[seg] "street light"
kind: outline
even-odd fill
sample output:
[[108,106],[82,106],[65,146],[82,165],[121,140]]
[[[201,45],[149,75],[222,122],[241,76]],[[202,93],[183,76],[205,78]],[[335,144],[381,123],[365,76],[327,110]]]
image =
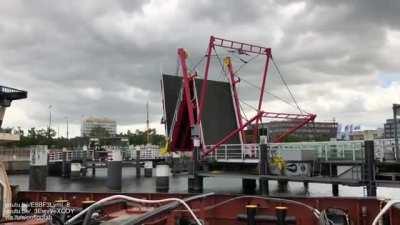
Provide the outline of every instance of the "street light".
[[396,157],[397,161],[400,161],[400,152],[398,140],[398,130],[397,126],[398,126],[397,122],[397,118],[400,113],[400,104],[393,104],[393,111],[394,133],[395,149]]
[[66,120],[66,134],[68,140],[69,138],[69,121],[67,116],[63,118],[67,119]]

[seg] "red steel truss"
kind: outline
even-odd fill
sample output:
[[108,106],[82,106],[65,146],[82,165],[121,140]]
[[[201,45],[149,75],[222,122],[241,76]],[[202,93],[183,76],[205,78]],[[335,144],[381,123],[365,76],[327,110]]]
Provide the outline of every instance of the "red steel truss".
[[269,62],[272,58],[271,49],[264,47],[215,37],[211,35],[206,55],[205,70],[199,98],[198,99],[198,109],[195,101],[194,84],[193,79],[195,75],[190,73],[186,63],[187,57],[186,51],[182,48],[178,49],[178,58],[183,77],[183,101],[185,105],[188,120],[190,125],[185,132],[187,132],[196,125],[200,125],[202,118],[207,90],[207,84],[210,68],[210,64],[213,51],[215,52],[217,47],[225,48],[237,51],[238,54],[246,54],[251,53],[265,56],[265,61],[263,70],[261,74],[261,84],[256,115],[244,122],[240,110],[240,98],[236,87],[240,80],[239,78],[235,78],[232,62],[229,57],[225,58],[224,63],[227,68],[234,104],[235,112],[238,124],[238,128],[230,132],[214,145],[207,150],[203,145],[203,156],[215,151],[219,146],[225,143],[238,134],[243,138],[243,131],[252,124],[254,128],[254,141],[258,136],[259,125],[263,118],[286,119],[299,121],[299,123],[275,139],[274,142],[281,142],[288,136],[309,122],[313,122],[316,116],[315,114],[300,114],[278,113],[262,111],[262,107],[266,84]]

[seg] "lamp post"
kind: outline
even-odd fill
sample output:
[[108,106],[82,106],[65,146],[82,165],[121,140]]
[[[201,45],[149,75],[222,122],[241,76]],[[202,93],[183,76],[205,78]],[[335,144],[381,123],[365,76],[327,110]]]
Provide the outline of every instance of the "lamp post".
[[50,105],[48,106],[49,112],[49,120],[48,131],[48,135],[50,139],[51,136],[51,128],[52,118],[51,111],[52,105]]
[[67,116],[65,117],[66,121],[66,136],[68,140],[69,138],[69,120]]
[[400,111],[400,104],[393,104],[393,108],[394,130],[395,150],[396,156],[397,161],[400,161],[400,152],[398,140],[398,130],[397,117]]

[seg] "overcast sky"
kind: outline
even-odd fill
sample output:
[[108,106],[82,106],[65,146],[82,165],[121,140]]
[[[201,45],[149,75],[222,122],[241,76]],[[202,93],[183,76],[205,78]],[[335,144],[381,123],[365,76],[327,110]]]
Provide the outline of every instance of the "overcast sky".
[[[327,121],[335,118],[338,122],[360,124],[367,128],[382,126],[386,118],[391,117],[391,103],[400,102],[400,56],[400,1],[351,0],[281,1],[264,0],[256,1],[208,0],[154,1],[120,0],[65,1],[39,0],[32,1],[4,0],[0,4],[0,85],[11,86],[28,91],[28,99],[14,102],[6,113],[4,127],[47,127],[49,114],[49,105],[52,105],[53,127],[60,130],[60,135],[65,135],[65,117],[69,118],[73,135],[79,135],[80,119],[87,116],[103,116],[115,119],[118,123],[120,132],[129,129],[144,128],[146,100],[150,102],[151,124],[159,130],[163,130],[160,121],[162,114],[160,86],[160,71],[174,74],[176,66],[176,48],[183,47],[189,51],[191,63],[197,62],[205,52],[210,35],[272,47],[273,55],[298,102],[306,111],[316,113],[318,121]],[[291,101],[276,72],[270,67],[271,71],[267,89],[285,99]],[[268,111],[291,111],[293,107],[268,95],[264,105]],[[259,71],[248,64],[239,74],[249,80],[257,81]],[[240,91],[251,104],[255,99],[255,89],[242,84]],[[230,54],[221,50],[221,56]],[[257,66],[262,62],[253,62]]]

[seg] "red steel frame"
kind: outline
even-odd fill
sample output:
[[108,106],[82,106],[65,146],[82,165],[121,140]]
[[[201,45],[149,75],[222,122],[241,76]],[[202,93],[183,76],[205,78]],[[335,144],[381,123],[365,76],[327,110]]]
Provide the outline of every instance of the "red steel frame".
[[196,122],[195,119],[194,110],[195,106],[192,101],[192,92],[190,88],[190,84],[193,77],[190,74],[186,63],[187,55],[186,51],[182,48],[178,48],[178,55],[181,68],[182,66],[183,81],[184,97],[187,105],[189,117],[190,127],[194,126]]
[[[226,57],[224,60],[224,63],[228,70],[229,78],[234,99],[236,116],[238,123],[238,127],[242,127],[243,123],[242,118],[239,99],[237,91],[236,84],[240,82],[240,81],[239,77],[238,80],[235,80],[233,68],[232,64],[231,59],[230,57]],[[243,130],[240,131],[241,139],[242,141],[243,139]]]
[[204,108],[205,98],[207,91],[207,83],[209,74],[212,52],[217,47],[226,48],[235,50],[240,54],[252,53],[266,56],[262,77],[259,100],[258,101],[257,114],[243,124],[242,118],[240,110],[239,96],[237,92],[236,85],[240,80],[235,80],[233,68],[230,58],[226,60],[230,82],[233,94],[236,111],[236,115],[238,119],[239,127],[228,134],[209,149],[205,149],[203,145],[204,150],[203,155],[204,156],[216,150],[221,145],[228,141],[239,132],[243,134],[244,129],[250,125],[255,121],[254,134],[255,139],[257,138],[258,134],[259,125],[262,118],[288,119],[299,120],[299,124],[289,130],[274,140],[276,142],[281,142],[289,135],[306,124],[313,121],[316,117],[316,114],[295,114],[281,113],[265,112],[261,110],[264,96],[268,71],[269,61],[272,56],[271,49],[255,45],[219,38],[212,36],[211,35],[207,51],[204,76],[199,99],[199,107],[196,111],[196,106],[192,100],[193,96],[191,85],[194,85],[193,80],[193,75],[190,74],[186,63],[187,55],[186,51],[182,48],[178,49],[178,56],[183,76],[183,85],[184,97],[187,105],[190,127],[201,124],[202,115]]

